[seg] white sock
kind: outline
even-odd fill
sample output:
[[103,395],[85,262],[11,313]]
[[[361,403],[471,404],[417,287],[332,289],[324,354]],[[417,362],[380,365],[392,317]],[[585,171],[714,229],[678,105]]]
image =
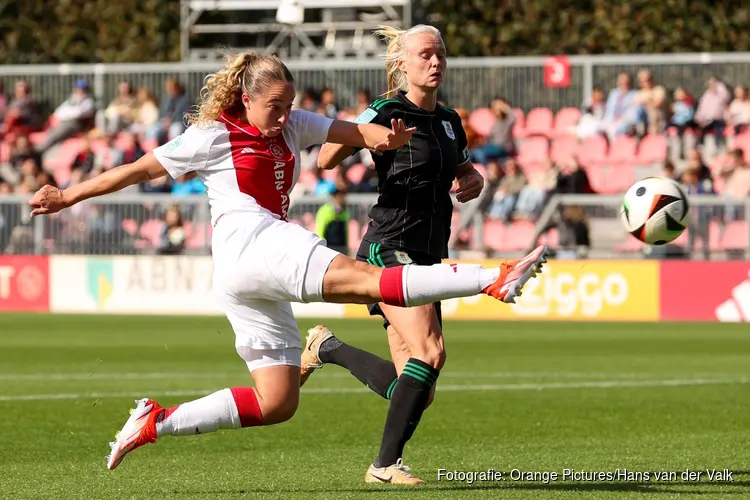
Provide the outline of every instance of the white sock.
[[230,389],[224,389],[196,400],[184,403],[173,409],[169,416],[156,424],[157,438],[166,435],[179,436],[200,434],[216,431],[220,429],[236,429],[241,427],[240,416],[234,398]]
[[474,264],[437,264],[430,266],[422,266],[410,265],[404,266],[403,275],[403,287],[404,301],[407,306],[423,305],[452,298],[472,296],[477,294],[497,280],[500,274],[500,268],[486,269]]

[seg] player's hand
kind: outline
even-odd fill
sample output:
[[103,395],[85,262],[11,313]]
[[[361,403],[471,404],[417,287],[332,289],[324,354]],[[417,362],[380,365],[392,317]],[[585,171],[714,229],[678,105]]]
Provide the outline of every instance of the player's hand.
[[456,193],[456,197],[459,202],[462,203],[472,200],[478,197],[484,186],[484,179],[473,167],[472,169],[457,179],[458,187]]
[[37,191],[29,202],[29,204],[33,209],[31,213],[31,216],[52,214],[60,211],[68,206],[64,198],[63,190],[49,185],[46,185]]
[[413,134],[416,129],[416,127],[409,128],[407,129],[402,119],[391,119],[391,125],[392,129],[387,135],[385,140],[378,144],[373,148],[375,151],[379,151],[391,149],[396,149],[406,144],[410,141]]

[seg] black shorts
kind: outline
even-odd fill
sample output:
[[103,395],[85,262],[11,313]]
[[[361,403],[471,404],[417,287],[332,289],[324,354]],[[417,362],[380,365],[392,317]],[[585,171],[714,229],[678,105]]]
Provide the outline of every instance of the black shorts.
[[[439,264],[441,260],[429,255],[418,252],[407,251],[383,244],[362,240],[356,256],[356,260],[365,262],[380,267],[393,267],[410,264],[425,265]],[[388,329],[389,323],[378,303],[367,305],[369,311],[372,316],[378,315],[384,317],[384,328]],[[434,303],[435,310],[440,324],[442,327],[442,319],[441,304],[439,301]]]

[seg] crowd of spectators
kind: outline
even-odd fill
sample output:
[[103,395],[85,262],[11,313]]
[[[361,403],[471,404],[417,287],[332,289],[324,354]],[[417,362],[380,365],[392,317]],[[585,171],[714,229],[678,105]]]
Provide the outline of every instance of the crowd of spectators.
[[[486,176],[486,188],[477,201],[461,207],[459,226],[453,231],[451,244],[457,247],[469,244],[466,233],[478,216],[506,224],[537,219],[553,193],[581,193],[612,192],[612,185],[604,191],[600,179],[627,168],[631,176],[613,189],[621,192],[637,177],[632,166],[651,167],[654,174],[671,176],[692,193],[720,193],[736,199],[750,196],[750,170],[745,159],[750,149],[750,99],[746,88],[738,84],[732,91],[726,83],[712,77],[698,100],[681,87],[669,91],[645,69],[637,73],[637,90],[629,74],[621,73],[609,93],[597,87],[580,109],[559,109],[552,127],[553,110],[532,109],[525,113],[500,96],[480,110],[456,109],[462,119],[474,164]],[[117,96],[103,109],[96,109],[88,81],[76,80],[70,96],[48,117],[41,116],[30,85],[19,79],[10,98],[0,91],[0,194],[30,194],[44,184],[73,185],[105,170],[132,161],[183,132],[185,125],[183,118],[193,103],[178,80],[168,80],[158,101],[148,88],[134,89],[128,81],[119,83]],[[312,195],[328,199],[335,192],[338,198],[349,193],[374,193],[377,189],[377,177],[371,155],[366,149],[345,160],[338,168],[323,172],[316,168],[317,146],[302,152],[300,181],[291,196]],[[341,103],[332,88],[302,90],[294,107],[342,119],[354,119],[373,99],[366,90],[359,91],[352,103]],[[135,188],[130,192],[171,193],[176,196],[205,193],[205,186],[192,174],[176,181],[163,178]],[[669,147],[642,165],[634,158],[613,158],[616,145],[627,140],[643,145],[654,136],[669,139]],[[181,248],[173,234],[182,223],[171,208],[158,215],[164,220],[163,248],[166,253]],[[532,114],[549,116],[549,127],[532,127]],[[736,220],[745,216],[740,209],[727,209],[721,215]],[[588,239],[587,231],[579,231],[572,244],[585,245]],[[588,146],[594,138],[604,144],[597,157]]]

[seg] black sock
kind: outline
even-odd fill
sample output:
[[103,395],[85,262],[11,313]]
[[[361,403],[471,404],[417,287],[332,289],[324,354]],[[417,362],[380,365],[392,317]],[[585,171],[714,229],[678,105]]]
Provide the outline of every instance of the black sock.
[[397,374],[394,364],[373,354],[344,343],[336,337],[332,337],[321,344],[318,355],[322,362],[335,364],[349,370],[352,375],[370,389],[386,399],[390,399],[397,381]]
[[420,360],[411,357],[406,364],[393,393],[389,410],[387,417],[379,455],[375,462],[375,467],[386,467],[393,464],[402,457],[404,446],[414,433],[424,411],[431,389],[437,380],[440,371]]

